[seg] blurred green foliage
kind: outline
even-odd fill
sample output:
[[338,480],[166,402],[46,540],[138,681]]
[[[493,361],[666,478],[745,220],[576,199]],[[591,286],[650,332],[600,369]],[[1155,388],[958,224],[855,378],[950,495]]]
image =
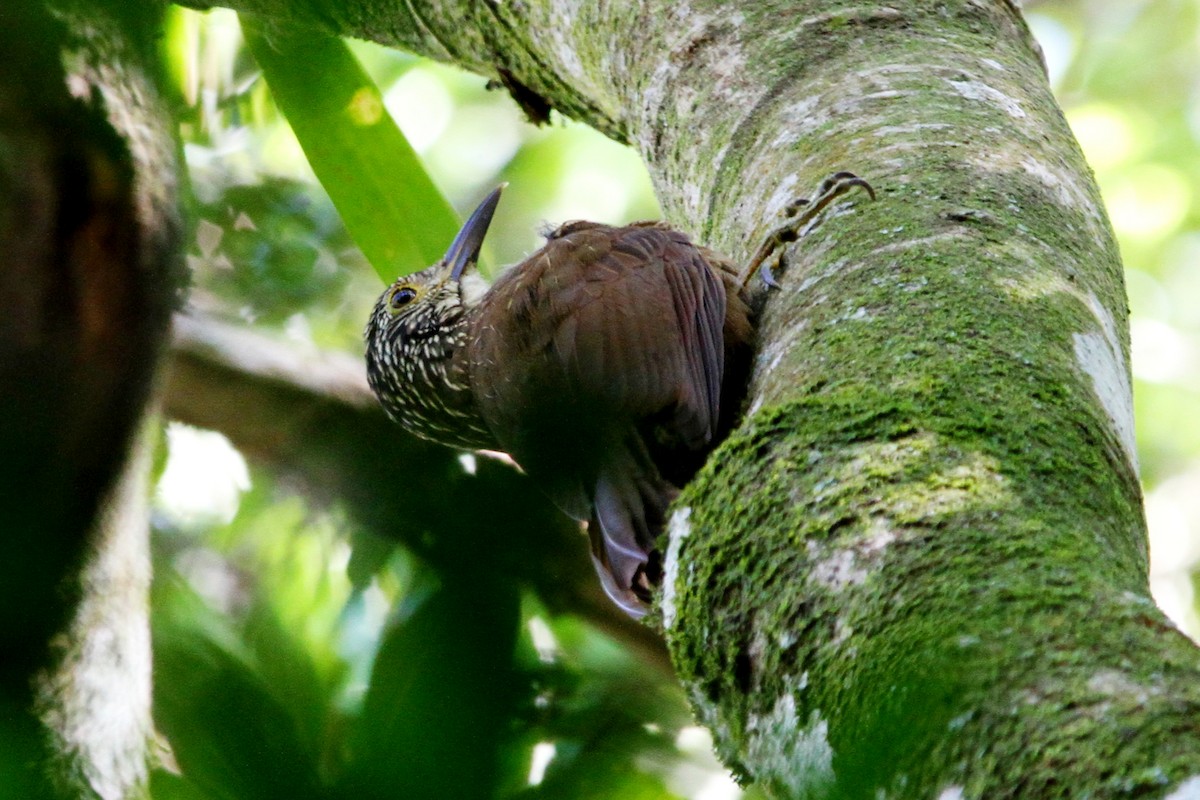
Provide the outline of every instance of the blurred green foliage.
[[[310,503],[279,476],[251,467],[247,483],[235,477],[244,467],[235,451],[194,437],[173,436],[156,512],[154,616],[157,721],[183,774],[167,768],[155,772],[154,797],[197,798],[421,796],[433,769],[457,797],[586,798],[733,798],[740,793],[716,765],[675,684],[581,621],[549,615],[537,600],[481,571],[441,575],[403,551],[383,547],[367,562],[383,566],[351,582],[346,574],[355,522],[337,509]],[[1164,608],[1196,634],[1191,574],[1200,555],[1200,242],[1197,205],[1200,170],[1200,0],[1046,0],[1025,5],[1047,55],[1055,90],[1096,172],[1126,259],[1131,307],[1137,424],[1153,544],[1155,589]],[[195,13],[174,8],[163,44],[178,92],[178,114],[195,196],[195,232],[188,256],[194,275],[193,305],[298,343],[361,352],[361,328],[382,284],[355,246],[273,100],[230,12]],[[636,156],[581,126],[560,120],[544,130],[529,127],[504,92],[488,92],[482,78],[368,44],[349,43],[429,175],[461,213],[501,180],[511,182],[489,240],[492,264],[512,263],[537,246],[540,228],[574,217],[619,222],[659,215],[650,184]],[[397,161],[382,186],[405,192]],[[396,271],[422,267],[397,256]]]

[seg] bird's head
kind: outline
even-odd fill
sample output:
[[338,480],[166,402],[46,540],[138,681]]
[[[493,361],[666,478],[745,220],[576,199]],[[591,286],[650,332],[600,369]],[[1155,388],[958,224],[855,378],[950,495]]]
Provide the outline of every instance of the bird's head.
[[488,285],[474,267],[501,194],[503,184],[490,193],[468,218],[442,258],[426,269],[399,278],[384,291],[376,303],[367,326],[366,335],[369,352],[380,346],[393,348],[410,340],[418,341],[435,336],[442,327],[458,322],[464,310],[478,304]]
[[[468,313],[486,293],[487,284],[473,267],[500,197],[502,186],[490,193],[469,217],[443,257],[429,268],[397,279],[378,299],[365,330],[368,382],[390,415],[414,432],[444,442],[460,441],[455,429],[464,423],[447,418],[447,410],[469,403],[463,380],[461,359],[456,359],[466,344],[469,324]],[[482,422],[473,426],[481,430]]]

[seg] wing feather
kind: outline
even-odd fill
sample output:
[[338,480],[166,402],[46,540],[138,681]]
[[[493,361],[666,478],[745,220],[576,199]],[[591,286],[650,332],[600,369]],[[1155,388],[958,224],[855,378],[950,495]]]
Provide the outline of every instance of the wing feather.
[[662,442],[639,440],[638,436],[666,437],[668,448],[701,451],[712,441],[718,426],[725,351],[726,284],[684,234],[659,226],[611,227],[577,222],[554,233],[543,249],[501,277],[478,306],[477,338],[470,342],[471,381],[482,415],[498,440],[564,510],[579,520],[591,519],[594,552],[599,563],[625,594],[645,566],[674,488],[661,475],[649,451]]

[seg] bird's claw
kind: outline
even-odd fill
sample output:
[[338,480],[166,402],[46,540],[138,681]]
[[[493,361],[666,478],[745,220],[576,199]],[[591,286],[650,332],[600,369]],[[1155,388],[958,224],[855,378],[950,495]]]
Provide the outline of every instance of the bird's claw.
[[773,268],[771,264],[764,258],[759,268],[759,275],[764,285],[769,289],[773,288],[777,289],[781,288],[781,284],[774,278]]
[[840,171],[824,178],[813,199],[799,198],[785,208],[784,215],[787,221],[771,233],[752,259],[742,281],[743,287],[748,284],[752,275],[756,272],[767,288],[781,288],[774,276],[774,269],[782,266],[783,254],[781,250],[772,264],[770,257],[784,245],[798,240],[808,226],[837,198],[855,188],[864,189],[872,200],[877,199],[874,190],[867,181],[848,171]]

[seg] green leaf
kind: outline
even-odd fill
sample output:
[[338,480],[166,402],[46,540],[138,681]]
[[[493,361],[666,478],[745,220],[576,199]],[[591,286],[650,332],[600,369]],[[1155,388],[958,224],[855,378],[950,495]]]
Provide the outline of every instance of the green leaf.
[[383,105],[381,94],[342,40],[307,30],[267,28],[245,15],[241,19],[247,43],[263,71],[274,98],[291,125],[311,165],[338,210],[352,238],[385,283],[437,261],[458,230],[457,215],[426,172],[421,161]]
[[[303,726],[292,713],[299,702],[287,702],[292,687],[270,684],[253,662],[225,628],[225,621],[181,593],[181,605],[154,623],[155,671],[154,709],[157,727],[167,736],[188,785],[172,784],[177,796],[189,789],[219,800],[271,800],[284,797],[294,800],[323,797],[317,753],[303,735]],[[188,621],[190,603],[196,618]]]
[[453,798],[460,800],[495,798],[499,758],[510,727],[519,683],[512,660],[520,618],[517,587],[509,582],[482,571],[469,574],[442,573],[439,587],[425,593],[409,616],[386,633],[377,657],[362,712],[352,738],[353,761],[339,788],[340,795],[366,800],[376,798]]

